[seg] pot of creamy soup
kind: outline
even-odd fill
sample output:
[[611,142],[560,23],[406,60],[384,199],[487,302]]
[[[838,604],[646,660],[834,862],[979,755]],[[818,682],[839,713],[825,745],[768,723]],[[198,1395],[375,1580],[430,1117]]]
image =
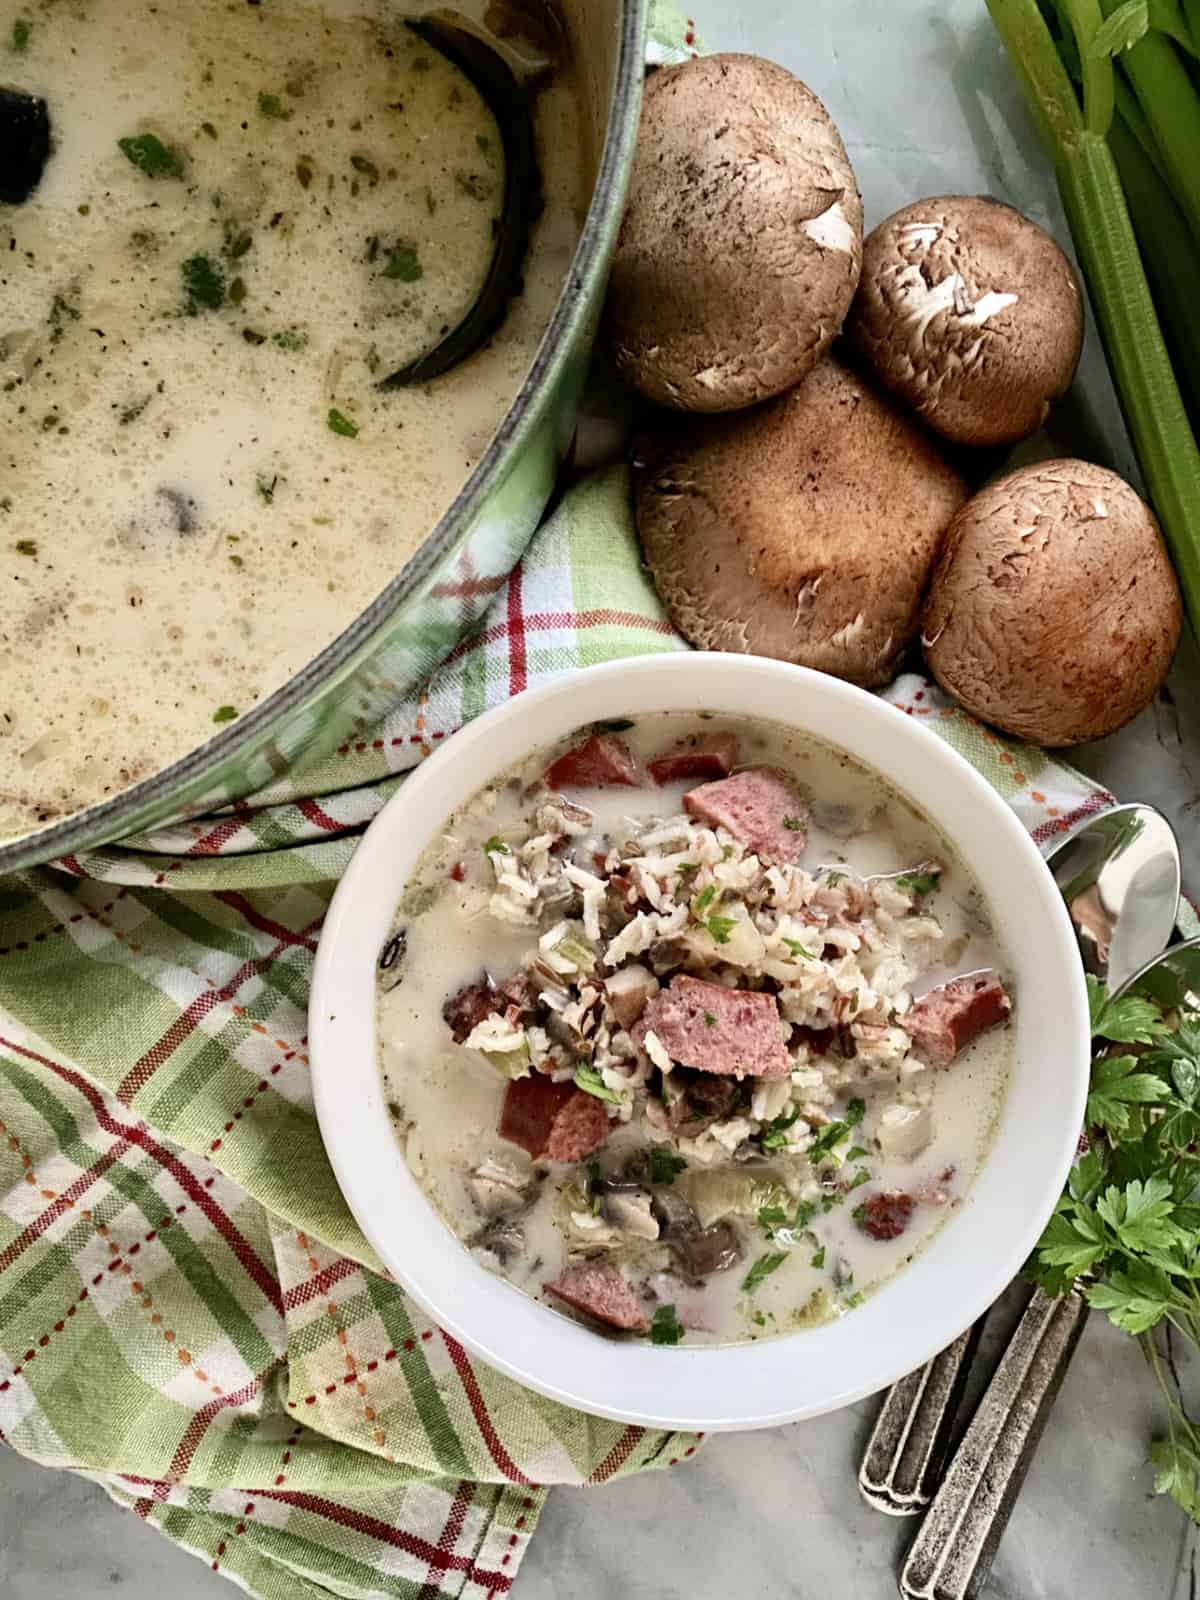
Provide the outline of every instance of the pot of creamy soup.
[[89,0],[70,8],[5,0],[0,63],[0,557],[8,590],[0,637],[0,871],[51,858],[252,793],[294,762],[362,732],[434,667],[481,613],[537,526],[567,446],[624,194],[640,99],[647,0],[480,0],[437,11],[373,0],[163,0],[146,12],[119,0]]

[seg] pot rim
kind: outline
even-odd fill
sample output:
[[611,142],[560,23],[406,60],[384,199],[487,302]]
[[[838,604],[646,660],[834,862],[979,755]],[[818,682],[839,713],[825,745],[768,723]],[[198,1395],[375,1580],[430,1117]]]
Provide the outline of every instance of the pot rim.
[[82,848],[96,847],[167,818],[176,799],[209,772],[265,744],[278,722],[348,674],[403,605],[455,545],[505,476],[517,451],[542,420],[543,410],[589,312],[601,295],[610,245],[620,221],[638,125],[650,0],[620,0],[620,40],[602,150],[588,212],[557,303],[528,372],[485,453],[463,487],[411,557],[366,608],[296,674],[234,722],[169,765],[112,796],[45,827],[0,844],[0,873],[57,860]]

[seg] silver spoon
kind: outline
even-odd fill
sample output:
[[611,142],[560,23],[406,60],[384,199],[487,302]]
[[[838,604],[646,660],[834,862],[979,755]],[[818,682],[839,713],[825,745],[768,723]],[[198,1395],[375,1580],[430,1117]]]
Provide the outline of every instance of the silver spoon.
[[[1056,1300],[1035,1289],[1017,1331],[998,1366],[909,1551],[900,1578],[900,1593],[907,1600],[965,1600],[979,1594],[986,1582],[997,1546],[1090,1311],[1085,1300],[1077,1291]],[[1140,969],[1117,991],[1118,995],[1143,994],[1169,1006],[1200,1012],[1200,937],[1176,945]]]
[[[1179,849],[1169,822],[1154,807],[1128,803],[1081,822],[1048,845],[1045,858],[1071,912],[1084,967],[1116,991],[1157,958],[1174,935],[1181,880]],[[860,1466],[859,1488],[867,1502],[887,1515],[917,1515],[931,1503],[940,1480],[954,1422],[982,1326],[983,1319],[922,1368],[895,1383],[885,1397]],[[1044,1342],[1044,1334],[1022,1324],[1027,1339]],[[1046,1327],[1058,1327],[1064,1318],[1049,1320],[1047,1307],[1040,1307]],[[1049,1357],[1043,1350],[1040,1372]]]

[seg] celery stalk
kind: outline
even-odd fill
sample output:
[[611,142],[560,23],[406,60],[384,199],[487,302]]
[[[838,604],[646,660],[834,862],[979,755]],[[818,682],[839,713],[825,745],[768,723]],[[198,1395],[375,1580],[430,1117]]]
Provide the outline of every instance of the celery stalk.
[[[1172,190],[1196,238],[1200,241],[1200,99],[1175,44],[1165,34],[1152,30],[1122,56],[1121,62],[1155,138]],[[1106,13],[1114,10],[1118,0],[1103,0]]]
[[[1137,141],[1145,158],[1151,163],[1158,178],[1165,185],[1170,184],[1156,142],[1135,95],[1123,78],[1118,78],[1115,85],[1116,93],[1115,99],[1117,115],[1125,125],[1127,131]],[[1125,184],[1127,200],[1130,192],[1123,172],[1122,179]]]
[[[1087,283],[1114,381],[1149,494],[1168,541],[1192,625],[1200,631],[1200,457],[1157,319],[1115,162],[1104,135],[1087,126],[1074,89],[1035,0],[988,0],[988,6],[1051,150],[1066,213]],[[1067,6],[1073,23],[1078,19],[1078,0]],[[1080,54],[1086,55],[1088,39],[1079,38]]]
[[1110,130],[1109,143],[1117,165],[1142,257],[1174,369],[1194,431],[1200,428],[1200,317],[1196,313],[1196,286],[1200,284],[1200,249],[1168,187],[1134,133],[1119,114]]

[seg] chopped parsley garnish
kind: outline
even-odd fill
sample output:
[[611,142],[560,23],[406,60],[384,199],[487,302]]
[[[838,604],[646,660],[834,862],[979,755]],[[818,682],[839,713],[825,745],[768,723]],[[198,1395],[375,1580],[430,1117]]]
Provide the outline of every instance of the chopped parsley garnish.
[[800,832],[804,831],[805,825],[804,820],[791,816],[784,816],[782,820],[783,827],[789,831]]
[[838,871],[829,871],[826,875],[826,885],[832,888],[838,886],[846,877],[845,873]]
[[860,1203],[851,1213],[853,1221],[860,1227],[863,1227],[866,1221],[866,1207],[865,1203]]
[[851,1130],[861,1122],[865,1112],[865,1102],[860,1099],[852,1099],[843,1118],[829,1123],[819,1131],[807,1153],[809,1160],[814,1163],[822,1156],[829,1154],[840,1143],[849,1136]]
[[757,1259],[743,1281],[742,1288],[745,1293],[753,1293],[767,1277],[778,1269],[788,1258],[787,1252],[768,1252]]
[[246,286],[243,279],[239,276],[234,278],[229,287],[228,298],[233,305],[239,306],[244,302],[246,295]]
[[407,246],[400,246],[389,251],[388,261],[382,272],[383,278],[410,283],[419,280],[423,275],[423,269],[415,249]]
[[307,345],[307,335],[304,331],[294,328],[289,328],[277,332],[272,335],[272,342],[281,349],[290,352],[296,352],[301,350]]
[[187,297],[186,310],[188,315],[195,316],[202,310],[217,310],[223,305],[225,298],[225,283],[220,270],[208,256],[197,255],[183,262],[181,268],[184,289]]
[[703,1014],[705,1024],[709,1027],[715,1027],[717,1024],[717,1018],[715,1014],[706,1010]]
[[231,721],[236,719],[238,715],[236,708],[231,705],[223,705],[214,712],[212,719],[214,723],[219,724]]
[[292,112],[290,108],[285,107],[279,96],[274,94],[259,91],[257,104],[259,113],[263,118],[270,120],[287,120],[291,118]]
[[851,996],[848,1008],[848,1014],[854,1017],[859,1007],[859,994],[856,990]]
[[815,1203],[808,1201],[799,1201],[792,1216],[780,1206],[761,1207],[757,1214],[757,1220],[767,1237],[775,1239],[782,1235],[788,1238],[800,1234],[812,1219],[816,1211]]
[[350,164],[355,171],[367,177],[372,186],[377,185],[380,177],[379,168],[368,157],[356,154],[350,157]]
[[153,134],[148,133],[119,139],[118,146],[130,163],[149,178],[182,178],[184,169],[183,160],[176,148],[166,145]]
[[736,919],[727,916],[715,915],[707,919],[705,925],[710,935],[718,945],[723,945],[729,942],[732,931],[735,926]]
[[14,21],[11,34],[10,47],[13,52],[20,54],[27,53],[33,29],[33,23],[29,18],[20,17]]
[[649,1178],[651,1183],[666,1185],[673,1184],[677,1176],[686,1169],[686,1161],[663,1145],[656,1145],[651,1148],[649,1164]]
[[870,1181],[871,1174],[867,1168],[863,1167],[859,1167],[849,1185],[849,1190],[852,1191],[860,1187]]
[[265,505],[272,505],[279,475],[274,475],[268,480],[264,474],[259,474],[256,479],[256,491],[258,496]]
[[822,1244],[813,1254],[810,1260],[810,1265],[816,1269],[824,1268],[826,1256],[826,1247]]
[[678,864],[676,871],[680,879],[686,881],[697,874],[700,869],[698,863],[685,861]]
[[252,246],[252,235],[246,232],[237,235],[231,236],[226,243],[225,252],[231,260],[237,260],[246,255]]
[[769,1149],[782,1148],[788,1144],[787,1132],[800,1117],[799,1107],[793,1107],[790,1112],[779,1116],[769,1123],[764,1131],[761,1142],[764,1148]]
[[793,955],[799,955],[809,960],[817,960],[817,954],[803,945],[801,941],[784,936],[782,941]]
[[497,835],[492,835],[485,843],[483,847],[486,854],[511,854],[510,847]]
[[651,1325],[650,1335],[652,1344],[659,1345],[677,1345],[683,1337],[684,1329],[677,1317],[674,1304],[659,1305],[655,1311]]
[[756,1310],[751,1319],[754,1324],[759,1327],[765,1327],[767,1323],[767,1316],[760,1310]]
[[49,325],[60,327],[65,320],[79,320],[81,314],[79,309],[69,303],[59,295],[55,295],[48,318]]
[[898,887],[917,898],[932,893],[939,885],[941,872],[913,872],[899,875],[894,881]]
[[714,900],[718,892],[716,884],[710,884],[696,896],[692,906],[693,915],[699,920],[703,919],[703,914],[707,908]]
[[867,1149],[859,1145],[854,1145],[846,1154],[846,1160],[849,1162],[861,1159],[868,1155]]
[[862,1304],[864,1296],[862,1291],[856,1291],[844,1299],[843,1304],[845,1308],[852,1309]]
[[620,1104],[620,1096],[605,1084],[599,1072],[592,1067],[581,1063],[575,1070],[574,1081],[577,1087],[587,1093],[601,1100],[616,1104]]
[[15,547],[18,554],[30,557],[36,557],[38,553],[38,546],[36,540],[28,538],[23,538],[16,541]]
[[334,433],[347,438],[353,439],[357,437],[359,432],[358,425],[335,408],[330,408],[327,417],[327,427]]

